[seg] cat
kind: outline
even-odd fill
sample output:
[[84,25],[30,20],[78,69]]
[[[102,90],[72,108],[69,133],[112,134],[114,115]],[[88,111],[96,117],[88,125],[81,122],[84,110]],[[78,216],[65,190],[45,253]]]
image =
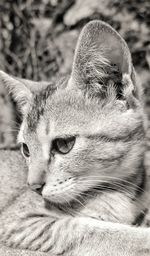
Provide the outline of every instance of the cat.
[[83,29],[78,40],[75,52],[71,75],[60,79],[56,84],[45,82],[34,83],[27,80],[14,77],[0,71],[0,81],[7,87],[17,103],[22,114],[23,119],[18,136],[18,142],[28,167],[27,183],[31,189],[36,192],[44,199],[45,207],[41,212],[33,212],[18,220],[11,226],[5,224],[1,234],[2,240],[6,245],[24,249],[39,250],[52,253],[52,255],[110,255],[115,255],[116,251],[122,255],[150,255],[150,228],[132,227],[132,225],[148,225],[147,217],[148,213],[148,184],[144,163],[146,123],[144,117],[142,102],[142,92],[135,73],[130,52],[127,45],[120,35],[109,25],[101,21],[96,20],[88,23]]

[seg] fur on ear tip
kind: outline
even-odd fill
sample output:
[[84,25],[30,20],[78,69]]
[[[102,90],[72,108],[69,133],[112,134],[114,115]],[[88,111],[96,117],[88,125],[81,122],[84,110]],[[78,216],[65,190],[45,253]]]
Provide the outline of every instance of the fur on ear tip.
[[94,27],[98,26],[102,28],[111,28],[111,26],[107,23],[104,21],[96,19],[90,21],[83,27],[85,28],[89,28],[94,26]]
[[7,87],[7,78],[10,76],[8,74],[1,70],[0,71],[0,82],[3,84]]
[[16,78],[12,76],[11,76],[6,73],[2,71],[0,71],[0,81],[8,90],[8,92],[12,97],[17,104],[18,108],[23,115],[26,111],[28,103],[31,101],[32,95],[31,91],[25,86],[25,84],[20,81]]
[[1,70],[0,71],[0,80],[3,85],[7,88],[9,93],[12,93],[13,91],[14,86],[15,82],[14,83],[14,78],[10,75]]

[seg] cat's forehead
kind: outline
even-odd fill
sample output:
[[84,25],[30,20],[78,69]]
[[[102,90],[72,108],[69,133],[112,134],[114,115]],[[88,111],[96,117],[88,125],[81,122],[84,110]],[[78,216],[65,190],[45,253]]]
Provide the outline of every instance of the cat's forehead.
[[89,100],[83,97],[82,93],[69,90],[59,90],[52,95],[47,96],[49,97],[44,97],[38,94],[34,99],[30,108],[26,119],[28,128],[33,131],[38,127],[39,127],[41,122],[48,128],[48,126],[53,126],[65,129],[70,129],[72,126],[74,130],[80,126],[84,127],[86,123],[92,120],[94,121],[98,111],[95,104]]
[[38,137],[48,135],[53,139],[57,137],[62,137],[65,135],[88,135],[101,133],[105,133],[116,136],[124,127],[128,120],[128,114],[126,113],[122,115],[119,109],[113,105],[104,107],[100,102],[86,98],[80,91],[76,91],[65,89],[57,91],[53,94],[46,98],[36,97],[27,116],[26,122],[28,131],[33,131],[37,133]]

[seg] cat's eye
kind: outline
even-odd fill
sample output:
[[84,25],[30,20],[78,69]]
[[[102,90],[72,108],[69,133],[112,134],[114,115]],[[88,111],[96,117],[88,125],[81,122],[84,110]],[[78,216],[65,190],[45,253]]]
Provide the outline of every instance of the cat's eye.
[[26,158],[29,158],[30,156],[29,148],[28,148],[27,144],[23,143],[21,145],[21,150],[23,154]]
[[58,152],[58,153],[65,154],[69,153],[73,147],[75,143],[75,137],[70,137],[66,138],[60,138],[56,139],[53,141],[53,145],[52,150],[54,150]]

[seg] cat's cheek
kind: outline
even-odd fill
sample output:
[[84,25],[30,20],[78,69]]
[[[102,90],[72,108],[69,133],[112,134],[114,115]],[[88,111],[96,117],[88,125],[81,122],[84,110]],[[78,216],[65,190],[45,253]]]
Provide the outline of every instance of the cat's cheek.
[[27,160],[27,163],[28,165],[31,164],[31,158],[30,156]]
[[26,163],[28,168],[29,169],[31,162],[31,157],[27,157],[29,158],[25,158]]

